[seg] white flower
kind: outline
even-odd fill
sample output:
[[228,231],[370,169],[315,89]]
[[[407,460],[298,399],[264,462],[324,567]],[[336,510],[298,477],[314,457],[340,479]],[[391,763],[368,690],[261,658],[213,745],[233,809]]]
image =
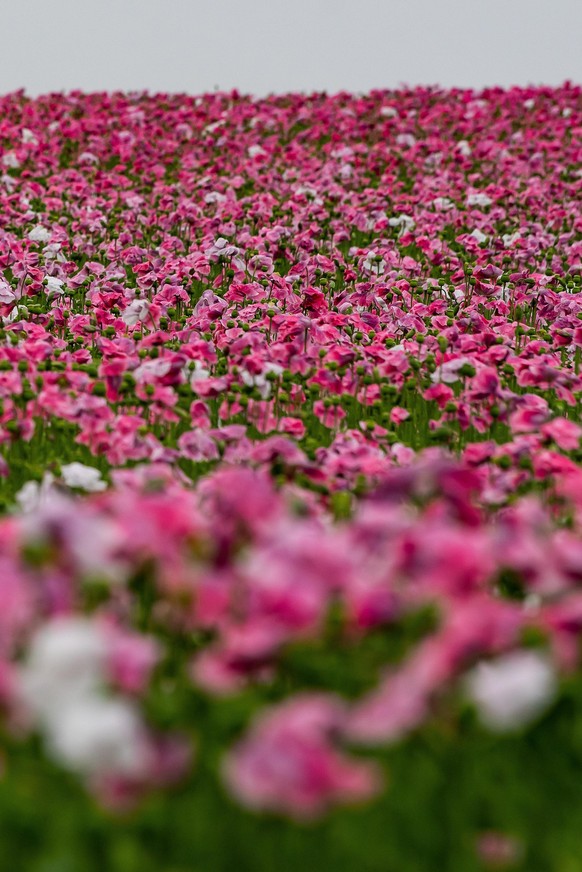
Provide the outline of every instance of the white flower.
[[467,196],[467,205],[471,207],[472,206],[486,207],[492,204],[492,199],[485,194],[481,193],[474,193]]
[[433,200],[433,204],[438,211],[446,211],[456,207],[453,201],[446,197],[438,197]]
[[392,118],[398,116],[398,110],[391,106],[384,106],[380,108],[379,114],[383,117]]
[[515,242],[521,238],[521,235],[519,231],[517,231],[512,234],[505,234],[502,236],[502,240],[506,248],[511,247]]
[[409,216],[405,214],[400,214],[400,215],[390,218],[388,222],[390,227],[402,227],[408,231],[413,229],[415,225],[414,220]]
[[466,356],[462,356],[445,362],[439,366],[435,372],[431,376],[431,380],[436,383],[443,382],[441,383],[451,384],[459,380],[460,377],[458,371],[466,364],[473,365],[472,359]]
[[16,494],[16,500],[22,512],[28,513],[35,510],[45,503],[50,494],[54,492],[53,486],[54,482],[54,476],[48,472],[44,474],[42,482],[40,484],[36,481],[32,480],[25,483]]
[[191,126],[185,123],[181,123],[176,126],[175,131],[178,137],[183,140],[191,140],[194,134]]
[[101,478],[101,474],[99,470],[85,465],[78,462],[72,462],[61,467],[61,472],[63,480],[68,487],[80,489],[91,492],[98,492],[106,489],[106,484]]
[[240,248],[230,243],[223,236],[216,239],[213,245],[205,249],[204,253],[207,258],[212,261],[216,261],[220,258],[228,258],[237,269],[241,270],[245,270],[245,262],[240,256],[241,251]]
[[96,164],[99,162],[99,158],[96,155],[89,151],[84,151],[79,155],[78,159],[78,163],[87,163]]
[[467,140],[460,140],[457,144],[456,149],[462,156],[467,157],[471,155],[472,151],[470,146]]
[[23,485],[16,494],[16,500],[22,511],[27,512],[33,511],[38,505],[40,501],[40,487],[38,481],[30,480]]
[[17,156],[13,151],[5,153],[2,157],[2,163],[7,167],[15,169],[20,167],[20,161]]
[[488,237],[477,228],[476,227],[469,235],[475,239],[480,244],[486,241]]
[[250,146],[247,151],[249,157],[252,158],[259,156],[264,156],[267,152],[260,146],[255,144]]
[[374,250],[370,250],[362,264],[365,270],[378,274],[383,274],[385,270],[386,264],[385,260],[381,257],[377,261],[377,252]]
[[66,258],[61,251],[62,247],[61,243],[54,242],[46,245],[43,250],[43,253],[45,260],[56,260],[59,262],[65,262]]
[[49,241],[52,235],[50,230],[39,224],[29,231],[28,237],[31,241],[44,243]]
[[405,133],[397,135],[396,142],[399,146],[412,147],[416,144],[416,139],[414,135]]
[[191,375],[190,379],[192,387],[194,388],[196,382],[205,380],[210,378],[210,371],[204,367],[200,361],[196,360],[194,363],[194,370]]
[[[124,576],[123,561],[118,555],[122,535],[119,527],[113,520],[103,517],[89,516],[85,513],[76,511],[75,506],[69,501],[65,510],[71,517],[64,523],[68,525],[67,535],[67,548],[76,564],[76,571],[83,577],[97,577],[112,584],[122,583]],[[50,504],[45,512],[45,523],[51,524],[51,517],[57,510],[50,512],[53,508]]]
[[524,611],[531,612],[537,612],[541,607],[543,602],[542,598],[539,594],[535,593],[529,593],[525,598],[523,602],[523,607]]
[[[214,132],[225,123],[223,119],[220,119],[208,125],[204,128],[203,133],[212,133]],[[192,131],[190,127],[190,138],[192,135]]]
[[265,377],[269,373],[274,373],[277,377],[283,372],[283,367],[277,364],[271,363],[267,363],[262,374],[253,375],[246,370],[241,370],[241,377],[246,386],[255,387],[259,390],[262,399],[267,400],[271,393],[271,382]]
[[106,695],[105,682],[107,677],[108,643],[106,634],[94,622],[78,617],[59,617],[45,624],[32,639],[27,658],[17,677],[21,701],[36,718],[45,736],[49,750],[56,759],[71,769],[87,776],[102,775],[139,776],[149,762],[148,745],[141,720],[133,704],[125,699]]
[[28,308],[25,306],[14,306],[8,315],[3,317],[2,320],[4,324],[16,322],[20,317],[26,316],[28,312]]
[[355,154],[352,148],[348,146],[342,146],[342,147],[335,149],[331,152],[331,157],[340,160],[344,159],[348,160]]
[[0,304],[8,304],[12,302],[17,299],[17,295],[6,281],[0,278]]
[[36,145],[38,144],[38,140],[33,131],[25,127],[21,132],[21,139],[23,143]]
[[226,196],[216,191],[212,191],[205,195],[204,199],[205,203],[210,204],[215,204],[226,200]]
[[47,296],[60,296],[64,293],[63,289],[64,281],[55,277],[49,276],[45,279],[46,282]]
[[84,699],[98,691],[104,680],[104,673],[107,655],[107,643],[105,637],[93,622],[79,617],[60,617],[52,620],[39,629],[33,638],[25,665],[21,668],[19,685],[23,701],[34,714],[44,720],[49,719],[64,706],[75,700]]
[[148,360],[136,368],[133,372],[133,376],[136,382],[155,382],[156,379],[164,376],[171,370],[171,364],[169,360],[160,358]]
[[531,650],[522,650],[505,655],[492,662],[482,662],[468,675],[467,688],[470,697],[477,707],[481,719],[485,726],[495,731],[503,731],[512,730],[527,725],[545,710],[555,698],[557,690],[557,678],[553,664],[544,654]]
[[17,184],[17,180],[7,174],[3,174],[0,176],[0,180],[2,183],[10,192],[13,191]]
[[442,152],[433,152],[425,157],[425,166],[431,168],[438,167],[441,162],[443,157]]
[[147,300],[135,299],[126,308],[121,316],[124,323],[129,327],[135,326],[136,324],[145,320],[149,312],[149,304]]
[[311,198],[315,201],[317,197],[317,191],[313,187],[305,185],[301,185],[296,187],[293,192],[294,196],[305,196]]
[[144,771],[148,761],[148,754],[142,723],[135,706],[129,700],[97,696],[75,701],[61,709],[51,721],[48,731],[48,745],[54,757],[71,769],[86,775],[97,775],[110,774],[130,776],[137,776]]

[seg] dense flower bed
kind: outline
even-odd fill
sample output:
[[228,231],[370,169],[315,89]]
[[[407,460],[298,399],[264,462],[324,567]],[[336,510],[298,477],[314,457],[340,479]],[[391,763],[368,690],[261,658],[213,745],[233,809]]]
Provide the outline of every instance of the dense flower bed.
[[[374,870],[513,868],[576,871],[575,829],[558,822],[540,832],[555,777],[577,828],[582,813],[573,785],[582,750],[579,644],[582,627],[582,377],[581,90],[568,84],[558,89],[374,92],[366,96],[287,95],[257,101],[235,93],[194,97],[141,94],[8,95],[0,100],[0,497],[0,695],[5,774],[0,796],[11,869],[213,870],[296,867]],[[61,809],[51,829],[28,801]],[[176,820],[187,814],[200,819],[180,828]]]

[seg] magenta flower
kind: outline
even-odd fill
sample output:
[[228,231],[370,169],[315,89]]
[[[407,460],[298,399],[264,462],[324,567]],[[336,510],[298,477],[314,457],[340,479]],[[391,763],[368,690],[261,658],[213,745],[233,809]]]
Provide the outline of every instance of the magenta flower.
[[339,803],[356,803],[368,800],[378,792],[381,783],[379,774],[373,764],[351,760],[334,747],[333,736],[341,729],[344,713],[342,705],[332,697],[307,695],[290,700],[265,714],[255,723],[250,732],[227,756],[224,767],[224,775],[227,785],[244,804],[255,810],[269,810],[290,815],[300,820],[307,820],[319,816],[331,805]]

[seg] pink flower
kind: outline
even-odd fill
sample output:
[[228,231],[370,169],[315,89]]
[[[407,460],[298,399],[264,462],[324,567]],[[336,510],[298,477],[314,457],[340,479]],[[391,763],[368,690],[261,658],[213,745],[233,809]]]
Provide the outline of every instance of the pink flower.
[[10,285],[4,279],[0,279],[0,304],[5,305],[12,303],[17,299],[17,295],[12,289]]
[[121,318],[128,327],[133,327],[147,318],[149,314],[150,306],[147,300],[136,299],[127,306]]
[[512,432],[517,433],[530,432],[538,430],[547,419],[549,412],[548,404],[544,399],[535,395],[527,394],[522,399],[522,404],[519,409],[510,416],[509,422]]
[[161,653],[161,646],[156,639],[128,632],[117,627],[112,626],[104,629],[107,634],[109,646],[108,655],[108,669],[115,685],[125,692],[137,694],[144,690],[149,680],[151,673],[158,661]]
[[479,858],[489,869],[503,869],[512,867],[523,857],[523,846],[517,838],[500,832],[490,831],[482,834],[478,837],[476,847]]
[[281,430],[297,439],[302,439],[305,434],[306,430],[305,424],[300,419],[291,417],[283,416],[280,420],[279,425]]
[[333,736],[341,727],[344,716],[344,707],[336,698],[319,695],[305,695],[289,700],[261,716],[252,727],[250,732],[227,756],[224,767],[224,776],[228,786],[241,802],[255,810],[271,810],[302,820],[318,817],[333,804],[361,802],[371,799],[380,789],[380,776],[373,764],[351,760],[334,747]]
[[194,430],[183,434],[178,441],[178,447],[182,455],[190,460],[197,462],[215,460],[220,456],[215,441],[208,434],[201,430]]
[[541,431],[544,436],[551,439],[562,449],[566,451],[573,451],[580,447],[580,438],[582,434],[582,427],[565,418],[556,418],[541,427]]
[[29,579],[15,561],[6,556],[0,558],[0,600],[2,604],[0,611],[0,656],[11,651],[34,616],[35,606],[34,588]]
[[398,425],[410,417],[410,412],[406,409],[396,406],[392,408],[390,414],[390,418],[391,422]]

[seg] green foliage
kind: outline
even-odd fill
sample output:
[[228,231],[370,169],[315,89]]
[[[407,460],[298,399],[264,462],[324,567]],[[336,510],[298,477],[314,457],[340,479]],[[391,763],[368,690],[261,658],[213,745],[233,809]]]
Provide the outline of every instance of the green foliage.
[[480,729],[469,712],[460,712],[456,723],[442,724],[437,721],[403,743],[382,752],[381,756],[389,786],[380,801],[366,808],[337,810],[321,823],[299,825],[271,816],[256,816],[235,806],[218,784],[216,772],[219,751],[245,713],[248,700],[210,706],[198,723],[205,723],[205,750],[190,781],[173,791],[152,795],[137,809],[119,816],[98,809],[72,778],[48,764],[36,749],[13,749],[0,790],[1,843],[0,872],[103,872],[227,872],[234,868],[248,872],[291,872],[299,867],[307,872],[426,872],[480,872],[487,868],[479,861],[474,844],[481,833],[492,830],[511,835],[523,845],[523,858],[517,865],[501,867],[519,872],[577,872],[582,869],[579,836],[582,826],[582,804],[578,775],[582,761],[582,689],[572,686],[552,712],[525,736],[492,737]]
[[478,837],[492,830],[513,837],[524,850],[517,864],[496,867],[517,872],[579,872],[582,868],[578,837],[582,829],[582,797],[578,780],[582,761],[582,687],[574,681],[564,687],[559,702],[527,732],[497,736],[487,733],[462,701],[447,700],[446,711],[437,707],[425,727],[398,744],[365,753],[382,763],[387,787],[379,800],[365,807],[336,810],[322,821],[299,824],[271,815],[254,815],[235,804],[220,784],[222,751],[244,731],[256,711],[296,690],[325,688],[358,696],[372,686],[382,663],[400,661],[410,646],[434,627],[436,615],[428,610],[410,616],[403,631],[385,627],[360,642],[344,638],[342,612],[333,610],[321,638],[285,652],[276,684],[257,685],[238,695],[217,701],[192,687],[184,673],[188,659],[201,640],[186,638],[162,667],[146,706],[150,720],[159,726],[180,724],[198,745],[196,764],[189,779],[174,789],[151,794],[135,808],[120,814],[99,808],[74,778],[48,762],[37,742],[9,744],[4,777],[0,782],[1,872],[229,872],[234,868],[248,872],[292,872],[299,867],[306,872],[426,872],[487,872],[475,849]]

